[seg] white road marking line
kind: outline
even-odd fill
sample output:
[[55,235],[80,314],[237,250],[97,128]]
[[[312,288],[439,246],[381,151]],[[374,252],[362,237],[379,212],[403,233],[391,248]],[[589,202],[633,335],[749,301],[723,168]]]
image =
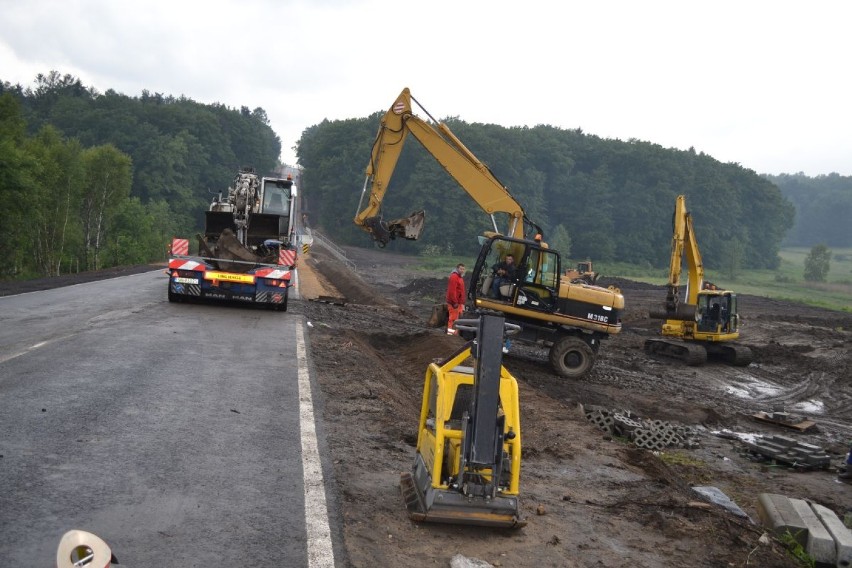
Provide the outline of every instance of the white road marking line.
[[299,278],[299,274],[298,269],[293,269],[293,278],[294,282],[293,289],[296,293],[295,299],[301,299],[300,291]]
[[335,564],[328,517],[324,481],[318,447],[305,345],[303,328],[299,325],[296,333],[298,369],[299,403],[301,442],[304,484],[305,522],[307,533],[308,568],[333,568]]

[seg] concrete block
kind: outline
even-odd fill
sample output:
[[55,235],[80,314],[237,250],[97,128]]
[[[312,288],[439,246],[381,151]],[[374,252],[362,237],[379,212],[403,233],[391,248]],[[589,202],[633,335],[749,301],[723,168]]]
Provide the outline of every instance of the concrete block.
[[748,444],[752,450],[762,455],[767,456],[774,457],[780,454],[782,451],[780,448],[772,446],[763,443],[761,444]]
[[806,552],[814,559],[817,565],[825,564],[830,565],[834,565],[836,561],[835,541],[809,504],[805,501],[801,499],[789,499],[792,506],[803,520],[808,529],[808,536],[807,543],[805,547]]
[[790,447],[794,446],[798,443],[795,439],[784,436],[778,435],[774,435],[765,439],[775,444],[778,444],[786,447]]
[[839,568],[847,568],[852,566],[852,533],[836,515],[828,508],[813,502],[808,502],[815,514],[825,527],[835,542],[836,558],[836,566]]
[[805,461],[809,464],[815,466],[826,466],[830,465],[830,458],[828,455],[820,454],[811,454],[805,456]]
[[802,547],[807,546],[808,529],[802,518],[792,506],[789,498],[781,495],[768,493],[761,493],[758,497],[758,504],[757,508],[760,519],[763,525],[772,531],[776,537],[781,537],[788,531]]

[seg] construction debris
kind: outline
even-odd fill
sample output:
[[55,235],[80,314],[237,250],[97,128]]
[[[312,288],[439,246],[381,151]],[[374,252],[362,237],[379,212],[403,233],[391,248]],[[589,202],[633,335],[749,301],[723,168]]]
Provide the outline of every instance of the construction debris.
[[816,423],[810,420],[804,420],[793,416],[786,412],[766,412],[760,411],[753,415],[753,419],[763,422],[797,430],[801,432],[809,431],[815,427]]
[[744,442],[750,452],[775,461],[789,465],[795,468],[810,469],[829,469],[831,459],[824,449],[818,446],[798,441],[789,437],[775,435],[757,439],[753,442]]

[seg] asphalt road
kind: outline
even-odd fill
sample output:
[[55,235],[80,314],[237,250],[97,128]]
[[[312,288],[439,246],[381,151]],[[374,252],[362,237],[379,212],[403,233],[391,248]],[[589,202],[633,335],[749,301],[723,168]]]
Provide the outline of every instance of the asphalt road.
[[[309,373],[296,363],[307,361],[301,341],[304,318],[296,314],[220,305],[169,304],[166,299],[166,276],[161,271],[0,298],[0,559],[9,566],[54,566],[57,544],[67,529],[83,529],[97,534],[109,544],[122,566],[331,566],[340,547],[334,513],[326,530],[316,519],[326,512],[310,497],[325,492],[321,467],[306,463],[306,437],[315,426],[304,427],[305,414],[312,420]],[[316,546],[317,534],[328,541],[328,547]],[[316,449],[323,451],[321,424]]]

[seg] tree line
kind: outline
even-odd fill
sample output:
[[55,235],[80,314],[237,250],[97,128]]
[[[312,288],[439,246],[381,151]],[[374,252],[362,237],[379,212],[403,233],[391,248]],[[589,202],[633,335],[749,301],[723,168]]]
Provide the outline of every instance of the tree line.
[[[669,264],[673,213],[676,196],[685,193],[706,266],[725,270],[733,263],[743,267],[777,268],[781,243],[794,221],[794,207],[771,180],[735,163],[723,163],[693,149],[676,151],[646,141],[605,139],[576,130],[562,129],[547,125],[509,128],[492,124],[468,123],[454,116],[444,120],[457,137],[502,181],[561,254],[577,259],[615,260],[651,267],[665,267]],[[314,223],[343,243],[364,245],[371,241],[354,224],[339,222],[356,216],[372,145],[383,111],[364,118],[321,122],[306,129],[296,147]],[[412,136],[404,148],[385,197],[383,216],[390,220],[420,209],[426,210],[426,227],[420,242],[395,242],[388,245],[398,251],[438,250],[475,255],[478,248],[475,236],[491,228],[489,219]]]
[[25,278],[162,260],[172,235],[193,235],[202,225],[204,213],[215,192],[224,191],[241,166],[253,166],[260,173],[272,172],[278,165],[281,146],[263,109],[232,109],[220,104],[201,104],[187,98],[146,92],[135,98],[109,90],[102,94],[84,85],[78,78],[53,72],[38,76],[32,89],[0,81],[0,198],[4,205],[0,210],[0,278]]
[[811,177],[798,173],[773,176],[767,175],[767,179],[778,186],[784,196],[793,203],[796,209],[796,216],[794,224],[784,240],[784,245],[808,247],[817,244],[824,244],[830,247],[843,248],[852,247],[852,176],[842,176],[836,173]]
[[[30,277],[163,259],[171,235],[192,235],[201,225],[212,194],[225,189],[240,166],[253,165],[262,174],[276,169],[281,147],[263,109],[232,108],[146,91],[136,98],[108,90],[101,94],[72,76],[54,72],[37,76],[32,89],[0,81],[0,220],[0,277]],[[653,267],[667,267],[675,196],[684,193],[693,215],[705,265],[717,269],[777,267],[780,244],[852,246],[847,220],[852,212],[852,178],[831,175],[814,178],[797,175],[761,176],[734,163],[724,164],[701,152],[669,149],[642,140],[614,140],[546,125],[509,128],[448,118],[444,121],[513,193],[553,247],[574,259],[616,260]],[[303,206],[313,222],[343,244],[369,245],[369,238],[350,222],[358,210],[365,170],[382,111],[367,117],[322,122],[305,129],[296,147],[303,174]],[[419,208],[427,211],[427,225],[421,242],[390,244],[400,252],[434,251],[473,255],[479,250],[475,236],[492,227],[487,217],[414,139],[406,144],[383,205],[386,218],[402,217]]]

